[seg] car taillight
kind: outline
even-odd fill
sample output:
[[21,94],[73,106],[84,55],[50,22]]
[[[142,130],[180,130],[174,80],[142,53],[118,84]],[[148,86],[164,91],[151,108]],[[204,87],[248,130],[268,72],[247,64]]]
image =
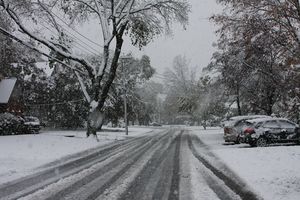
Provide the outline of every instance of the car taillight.
[[255,132],[253,128],[246,128],[244,131],[245,134],[253,134]]
[[225,127],[224,128],[224,134],[228,134],[229,132],[229,128]]

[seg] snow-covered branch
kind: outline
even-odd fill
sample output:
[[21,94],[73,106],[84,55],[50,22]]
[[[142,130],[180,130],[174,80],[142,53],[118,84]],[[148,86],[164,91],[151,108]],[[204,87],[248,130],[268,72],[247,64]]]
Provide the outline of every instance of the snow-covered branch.
[[0,29],[0,33],[6,36],[11,38],[12,39],[33,50],[39,53],[40,54],[45,56],[56,62],[61,64],[66,67],[75,71],[79,74],[88,75],[85,72],[77,68],[71,66],[53,57],[48,54],[43,52],[37,48],[25,42],[12,34],[8,32],[4,29],[1,26]]
[[89,103],[91,102],[91,98],[87,91],[86,87],[82,78],[78,72],[76,71],[75,70],[75,74],[78,80],[84,95],[87,102]]
[[9,8],[9,5],[5,6],[7,7],[4,7],[6,11],[9,15],[14,21],[18,26],[21,31],[28,36],[33,39],[37,41],[66,58],[77,62],[81,64],[87,71],[90,77],[91,76],[92,78],[93,74],[93,68],[94,68],[89,62],[82,58],[71,54],[66,52],[59,48],[55,45],[45,39],[44,39],[33,33],[22,24],[22,22],[18,16],[13,10]]

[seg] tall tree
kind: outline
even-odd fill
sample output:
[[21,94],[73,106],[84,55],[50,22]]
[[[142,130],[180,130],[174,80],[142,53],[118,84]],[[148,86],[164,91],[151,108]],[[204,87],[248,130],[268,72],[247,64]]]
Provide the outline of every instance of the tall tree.
[[166,102],[165,103],[166,111],[173,114],[168,115],[174,119],[169,119],[175,122],[176,115],[174,113],[178,115],[188,115],[192,118],[196,116],[194,114],[197,109],[198,105],[198,101],[201,94],[198,87],[197,88],[197,83],[194,71],[190,67],[187,59],[183,56],[179,55],[174,58],[173,63],[173,69],[167,69],[164,74],[165,78],[165,85],[167,92]]
[[[125,34],[129,35],[134,45],[141,47],[149,43],[156,35],[170,32],[172,22],[176,21],[185,26],[188,20],[189,5],[186,0],[147,0],[143,1],[127,0],[113,0],[109,1],[103,0],[54,0],[46,1],[0,0],[0,6],[14,22],[19,33],[27,36],[36,41],[56,54],[50,57],[64,66],[73,69],[79,81],[85,98],[90,106],[87,136],[91,134],[96,135],[97,128],[101,125],[103,118],[103,107],[109,91],[115,77],[118,66],[118,62],[123,44],[123,38]],[[78,23],[84,23],[93,18],[99,22],[103,41],[101,64],[93,65],[85,59],[72,53],[72,42],[69,38],[67,33],[59,26],[58,19],[58,14],[64,14],[64,21],[70,25]],[[50,39],[45,38],[33,31],[26,24],[30,19],[37,25],[44,24],[41,20],[45,21],[52,25],[54,35]],[[1,32],[14,38],[27,45],[25,41],[12,35],[4,29],[0,28]],[[114,46],[112,55],[110,49],[113,46]],[[50,55],[45,52],[44,55]],[[35,50],[40,51],[40,49]]]
[[149,56],[143,55],[140,59],[136,59],[130,56],[123,60],[122,61],[121,65],[118,69],[116,78],[113,83],[109,95],[107,104],[105,107],[105,112],[107,117],[108,115],[108,120],[111,120],[115,126],[118,122],[118,120],[124,116],[124,98],[126,98],[129,118],[133,123],[136,119],[140,112],[144,112],[144,110],[140,110],[143,105],[145,104],[141,101],[141,97],[138,92],[140,87],[154,75],[155,69],[151,66]]
[[[238,114],[242,114],[242,109],[245,113],[249,112],[256,113],[264,113],[270,115],[274,112],[274,107],[287,88],[286,76],[292,72],[291,64],[299,63],[299,49],[298,36],[295,34],[300,23],[298,13],[298,1],[241,1],[219,0],[225,7],[225,12],[219,15],[212,16],[212,20],[221,27],[218,31],[220,38],[218,41],[218,53],[214,53],[212,67],[219,69],[221,79],[223,80],[227,90],[231,94],[235,94],[238,107]],[[299,84],[294,82],[295,86]]]

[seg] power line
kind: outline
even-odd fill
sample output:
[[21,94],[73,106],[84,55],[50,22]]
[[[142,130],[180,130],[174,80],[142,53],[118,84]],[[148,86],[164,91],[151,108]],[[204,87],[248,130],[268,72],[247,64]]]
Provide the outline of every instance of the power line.
[[[70,38],[74,39],[74,43],[79,44],[77,45],[72,44],[75,45],[73,46],[87,53],[91,53],[97,56],[99,55],[94,52],[88,49],[79,43],[73,38],[72,37]],[[51,32],[53,32],[53,30],[52,30],[48,27],[44,25],[41,23],[39,23],[39,24]]]
[[[76,36],[66,29],[59,24],[57,25],[64,30],[72,36],[68,36],[74,40],[74,43],[78,44],[80,47],[84,48],[84,50],[89,52],[93,54],[98,56],[98,50],[97,50],[90,46],[86,43],[78,38]],[[94,50],[95,52],[92,51],[88,49],[77,41],[78,40],[80,41],[88,47]],[[38,23],[41,25],[46,28],[52,32],[49,27],[47,27],[41,23]],[[47,21],[42,18],[41,18],[45,23],[49,23]],[[79,48],[78,45],[77,48]],[[81,50],[83,50],[82,48]]]
[[17,37],[11,34],[7,31],[1,27],[0,28],[0,33],[1,33],[5,36],[6,36],[10,38],[31,49],[42,55],[43,55],[53,60],[54,60],[59,63],[71,69],[81,73],[84,74],[86,73],[69,65],[61,61],[56,58],[49,55],[34,47],[28,44]]
[[75,29],[70,26],[70,25],[65,22],[66,21],[62,19],[56,14],[51,10],[48,10],[56,17],[66,25],[75,32],[90,42],[99,47],[103,48],[104,46],[98,44],[93,41],[82,34]]

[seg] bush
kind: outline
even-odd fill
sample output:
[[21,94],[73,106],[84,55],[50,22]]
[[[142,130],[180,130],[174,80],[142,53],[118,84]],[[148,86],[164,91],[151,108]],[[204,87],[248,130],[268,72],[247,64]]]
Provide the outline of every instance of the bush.
[[2,113],[4,114],[0,114],[0,135],[7,135],[18,134],[20,130],[24,123],[24,119],[20,117],[18,117],[10,113]]

